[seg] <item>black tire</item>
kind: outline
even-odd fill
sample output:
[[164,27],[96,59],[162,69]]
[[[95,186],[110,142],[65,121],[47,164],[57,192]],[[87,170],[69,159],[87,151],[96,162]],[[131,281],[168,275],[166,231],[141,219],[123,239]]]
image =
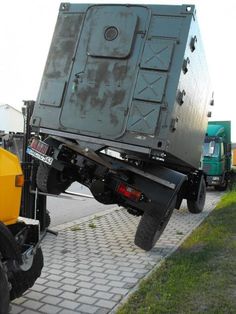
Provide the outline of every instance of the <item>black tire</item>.
[[216,191],[225,191],[227,189],[228,185],[228,181],[226,180],[220,185],[218,185],[214,187]]
[[4,225],[1,221],[0,224],[0,252],[4,260],[13,260],[13,259],[20,263],[21,261],[21,251],[19,246],[18,246],[16,241],[13,235],[6,225]]
[[9,313],[9,306],[10,300],[9,291],[9,287],[6,273],[2,264],[0,260],[0,314],[5,314]]
[[32,258],[32,262],[28,265],[22,264],[24,265],[15,264],[15,263],[10,266],[9,267],[8,279],[12,287],[10,293],[10,300],[14,300],[14,299],[19,297],[27,290],[34,285],[34,284],[38,277],[40,277],[42,268],[43,266],[43,256],[41,248],[38,248],[35,255]]
[[197,199],[196,201],[188,199],[187,200],[187,205],[189,212],[194,213],[192,214],[197,214],[202,212],[204,208],[206,196],[206,184],[204,178],[202,178],[200,188]]
[[63,192],[71,185],[72,181],[68,178],[63,175],[63,172],[59,171],[54,168],[53,168],[42,162],[40,162],[37,171],[36,180],[37,186],[39,190],[45,193],[53,194],[58,195]]
[[46,210],[45,221],[45,228],[48,228],[49,227],[51,223],[51,219],[50,214],[48,210]]
[[135,239],[134,243],[143,250],[148,251],[152,249],[162,234],[166,226],[169,221],[176,204],[176,198],[177,200],[176,196],[171,203],[166,213],[164,218],[161,220],[148,212],[144,212],[144,213],[140,221],[136,232]]

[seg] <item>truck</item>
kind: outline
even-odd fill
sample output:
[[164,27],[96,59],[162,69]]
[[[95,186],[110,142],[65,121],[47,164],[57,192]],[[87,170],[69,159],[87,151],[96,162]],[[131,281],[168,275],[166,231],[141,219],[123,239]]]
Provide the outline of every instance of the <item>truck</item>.
[[24,218],[19,216],[20,210],[22,189],[24,182],[24,176],[17,156],[0,147],[0,314],[7,314],[9,310],[9,302],[20,296],[35,283],[36,279],[40,276],[43,265],[43,256],[40,244],[40,231],[38,221],[31,219]]
[[204,207],[206,192],[205,174],[199,168],[207,121],[208,107],[212,101],[212,92],[194,5],[144,5],[122,4],[87,4],[61,3],[59,12],[46,64],[31,120],[31,127],[35,134],[31,139],[26,152],[40,161],[37,172],[37,186],[40,192],[46,193],[59,194],[66,190],[72,182],[77,181],[88,187],[96,200],[104,204],[117,204],[125,208],[132,215],[141,216],[135,237],[135,244],[146,251],[152,249],[164,230],[174,209],[179,208],[183,199],[187,200],[188,208],[191,213],[200,213]]
[[209,121],[208,124],[206,135],[204,143],[203,156],[203,169],[207,176],[207,186],[212,186],[219,191],[223,191],[227,189],[228,184],[230,180],[231,168],[231,121]]

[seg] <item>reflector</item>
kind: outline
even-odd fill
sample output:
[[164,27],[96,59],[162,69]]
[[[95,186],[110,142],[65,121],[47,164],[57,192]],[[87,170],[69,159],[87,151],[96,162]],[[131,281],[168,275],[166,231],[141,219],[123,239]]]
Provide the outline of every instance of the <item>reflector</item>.
[[23,187],[24,183],[24,175],[16,175],[15,180],[15,186],[18,187]]

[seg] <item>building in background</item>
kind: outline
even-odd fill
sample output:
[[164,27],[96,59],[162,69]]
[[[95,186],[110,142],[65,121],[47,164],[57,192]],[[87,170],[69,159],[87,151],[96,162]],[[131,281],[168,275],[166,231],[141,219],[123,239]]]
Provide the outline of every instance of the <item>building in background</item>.
[[23,132],[24,126],[24,120],[22,112],[9,105],[5,104],[0,105],[0,131],[1,133],[18,132]]

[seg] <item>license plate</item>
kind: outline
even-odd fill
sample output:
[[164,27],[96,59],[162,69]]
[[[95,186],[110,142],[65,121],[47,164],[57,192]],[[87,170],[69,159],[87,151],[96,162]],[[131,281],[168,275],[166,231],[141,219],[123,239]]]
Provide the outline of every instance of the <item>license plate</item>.
[[49,156],[46,155],[47,152],[49,148],[49,145],[39,140],[35,139],[33,139],[29,147],[27,148],[26,152],[30,155],[39,160],[49,165],[51,165],[53,161],[53,158]]
[[39,140],[39,139],[34,138],[30,144],[30,148],[39,153],[43,155],[46,155],[48,151],[49,147],[49,145],[48,144],[44,142]]

